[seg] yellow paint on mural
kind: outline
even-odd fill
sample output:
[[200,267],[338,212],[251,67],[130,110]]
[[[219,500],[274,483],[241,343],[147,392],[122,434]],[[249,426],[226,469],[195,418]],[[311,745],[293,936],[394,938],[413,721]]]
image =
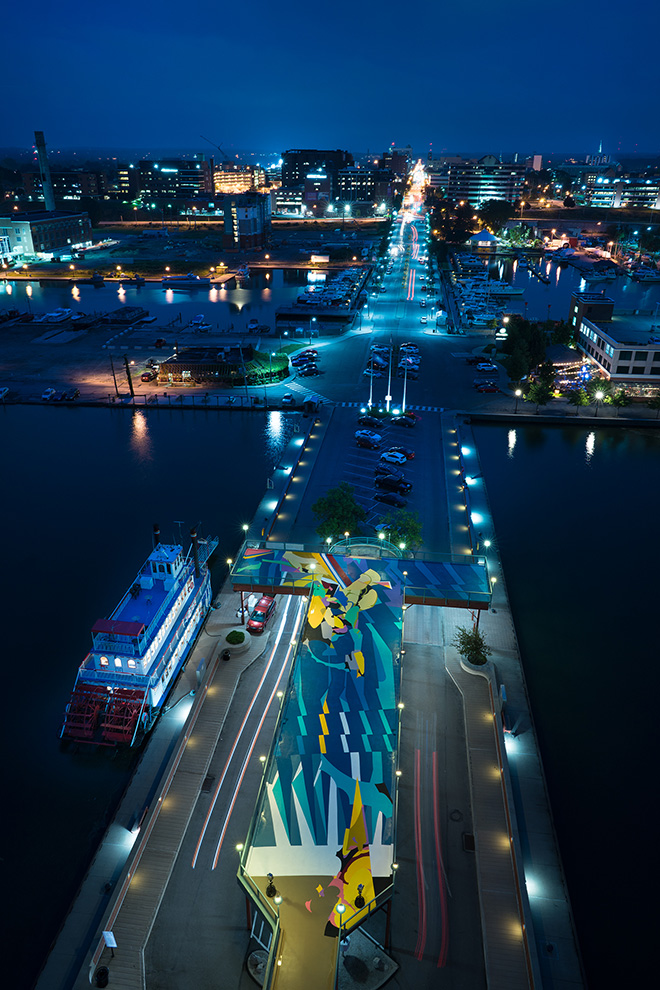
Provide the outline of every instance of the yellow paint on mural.
[[319,749],[322,754],[326,754],[327,750],[326,749],[325,738],[322,734],[318,737],[319,739]]
[[362,651],[354,651],[353,656],[357,664],[358,672],[358,676],[364,676],[365,662],[364,655]]
[[324,735],[328,735],[330,730],[328,730],[326,718],[324,714],[320,714],[319,717],[321,724],[322,730]]

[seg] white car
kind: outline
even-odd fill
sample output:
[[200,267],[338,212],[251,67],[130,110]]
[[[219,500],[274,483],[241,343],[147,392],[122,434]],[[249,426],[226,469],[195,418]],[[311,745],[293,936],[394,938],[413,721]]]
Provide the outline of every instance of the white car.
[[45,401],[49,401],[55,394],[56,390],[53,388],[46,388],[42,394],[41,398]]
[[366,430],[359,430],[355,432],[355,438],[360,439],[367,440],[375,444],[381,442],[382,436],[372,431]]
[[497,366],[488,362],[480,363],[476,366],[478,371],[496,371],[498,370]]
[[387,451],[380,455],[380,461],[395,464],[404,464],[407,462],[407,458],[401,453],[393,451]]
[[292,393],[286,393],[282,398],[281,402],[283,406],[295,406],[295,400]]
[[423,317],[420,319],[420,323],[424,325],[428,324],[427,323],[427,318],[425,317]]

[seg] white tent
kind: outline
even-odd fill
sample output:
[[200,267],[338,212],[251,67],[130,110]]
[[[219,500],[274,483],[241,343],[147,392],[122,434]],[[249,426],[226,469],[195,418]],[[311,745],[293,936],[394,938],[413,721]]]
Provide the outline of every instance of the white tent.
[[490,247],[496,245],[498,242],[498,238],[488,231],[484,229],[484,230],[477,232],[469,237],[466,243],[476,247]]

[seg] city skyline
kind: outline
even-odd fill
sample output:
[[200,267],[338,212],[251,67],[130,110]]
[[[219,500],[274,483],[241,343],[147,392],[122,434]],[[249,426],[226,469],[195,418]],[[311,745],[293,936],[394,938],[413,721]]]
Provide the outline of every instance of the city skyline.
[[[422,0],[409,20],[399,6],[389,2],[363,10],[340,0],[329,15],[292,0],[276,13],[261,0],[232,13],[231,21],[218,23],[215,9],[204,0],[193,0],[183,21],[179,8],[169,1],[132,10],[128,23],[73,2],[68,18],[38,1],[30,27],[29,61],[20,45],[12,45],[6,55],[8,93],[16,102],[2,132],[2,146],[30,146],[34,129],[45,130],[50,147],[205,147],[201,134],[229,149],[307,147],[348,148],[379,153],[391,145],[412,147],[418,155],[480,146],[496,154],[509,151],[555,153],[569,148],[616,153],[658,150],[656,115],[657,90],[651,46],[660,21],[657,7],[648,0],[636,0],[624,23],[613,0],[576,10],[566,2],[550,11],[534,10],[516,0],[495,8],[480,0],[471,5],[469,23],[461,11]],[[25,27],[15,9],[6,14],[7,37],[19,38]]]

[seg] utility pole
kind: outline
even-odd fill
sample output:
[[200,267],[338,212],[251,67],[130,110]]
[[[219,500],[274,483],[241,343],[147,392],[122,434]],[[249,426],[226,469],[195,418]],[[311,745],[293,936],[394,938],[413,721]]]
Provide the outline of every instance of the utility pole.
[[126,355],[124,355],[124,360],[127,377],[129,389],[132,398],[136,397],[135,396],[134,389],[128,359]]
[[116,396],[119,397],[119,393],[114,365],[113,358],[110,354],[112,372],[115,388]]

